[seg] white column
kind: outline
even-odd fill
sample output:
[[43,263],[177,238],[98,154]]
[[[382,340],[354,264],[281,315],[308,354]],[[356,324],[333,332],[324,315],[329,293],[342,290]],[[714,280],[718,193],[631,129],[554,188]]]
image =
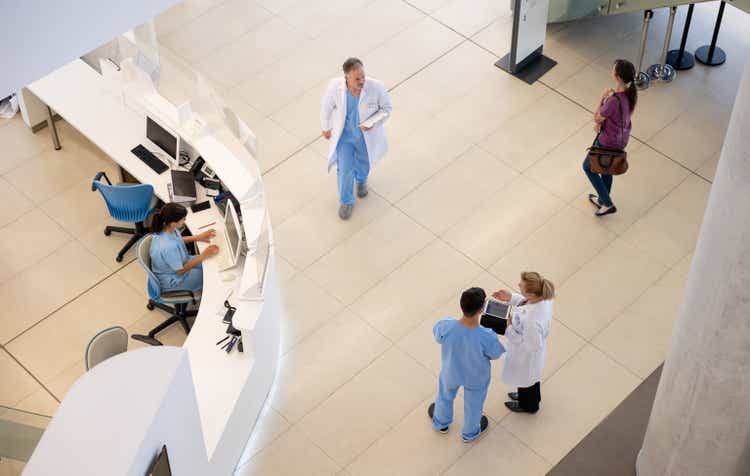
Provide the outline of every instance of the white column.
[[[644,441],[636,465],[638,476],[721,476],[750,474],[750,61],[745,66],[701,229],[671,345],[662,374]],[[638,322],[644,332],[648,332],[648,322]]]

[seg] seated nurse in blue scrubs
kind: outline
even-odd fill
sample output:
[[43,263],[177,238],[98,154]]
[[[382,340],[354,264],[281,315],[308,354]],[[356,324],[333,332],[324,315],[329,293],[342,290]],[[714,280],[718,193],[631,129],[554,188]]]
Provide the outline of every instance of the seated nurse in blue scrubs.
[[153,236],[150,249],[151,264],[152,270],[158,279],[163,291],[182,290],[201,291],[203,284],[202,261],[217,254],[220,249],[215,245],[210,245],[199,255],[189,255],[185,244],[196,241],[209,241],[215,234],[214,228],[198,235],[182,237],[180,230],[184,226],[187,210],[184,206],[174,203],[168,203],[153,215],[151,229]]

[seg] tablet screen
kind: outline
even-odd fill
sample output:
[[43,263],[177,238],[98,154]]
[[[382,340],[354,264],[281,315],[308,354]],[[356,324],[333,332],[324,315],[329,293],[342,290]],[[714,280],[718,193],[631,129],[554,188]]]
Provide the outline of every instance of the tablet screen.
[[487,303],[485,310],[485,314],[495,317],[506,319],[507,317],[508,309],[511,305],[508,303],[490,299]]

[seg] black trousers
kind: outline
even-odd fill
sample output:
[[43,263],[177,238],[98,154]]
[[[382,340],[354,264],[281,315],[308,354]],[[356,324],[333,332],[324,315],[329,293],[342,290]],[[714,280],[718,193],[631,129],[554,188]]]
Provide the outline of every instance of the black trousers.
[[534,412],[538,411],[541,400],[540,386],[540,382],[536,382],[534,385],[525,388],[519,387],[518,390],[518,402],[520,407],[528,412]]

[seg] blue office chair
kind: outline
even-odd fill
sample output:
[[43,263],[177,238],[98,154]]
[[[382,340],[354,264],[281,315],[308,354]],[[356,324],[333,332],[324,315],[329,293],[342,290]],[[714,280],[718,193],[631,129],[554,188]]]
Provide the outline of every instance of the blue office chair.
[[[150,184],[127,185],[113,186],[105,172],[98,172],[95,176],[92,183],[92,192],[99,190],[107,206],[110,214],[116,220],[135,224],[135,228],[128,228],[116,226],[105,226],[104,234],[108,236],[113,232],[129,234],[133,236],[116,256],[116,261],[121,262],[125,253],[140,239],[148,233],[143,222],[156,210],[151,207],[154,190]],[[100,182],[103,177],[107,183]]]
[[190,290],[184,290],[162,291],[158,279],[154,274],[151,267],[150,248],[153,238],[153,234],[148,234],[136,244],[136,258],[148,276],[148,288],[149,300],[147,306],[149,310],[158,308],[170,313],[170,317],[150,331],[147,335],[134,334],[130,338],[153,345],[164,345],[154,336],[174,323],[180,322],[186,334],[191,330],[186,318],[196,316],[198,311],[186,309],[188,304],[197,302],[195,293]]

